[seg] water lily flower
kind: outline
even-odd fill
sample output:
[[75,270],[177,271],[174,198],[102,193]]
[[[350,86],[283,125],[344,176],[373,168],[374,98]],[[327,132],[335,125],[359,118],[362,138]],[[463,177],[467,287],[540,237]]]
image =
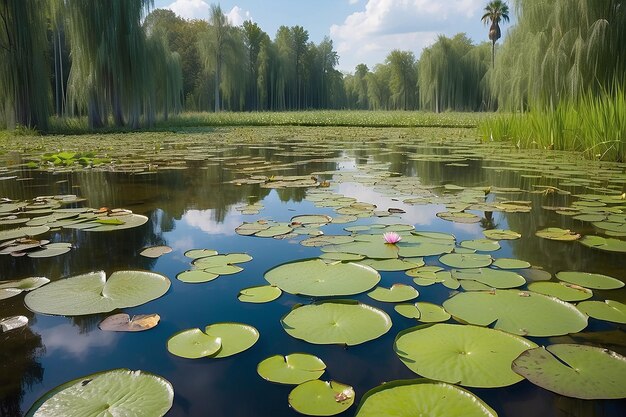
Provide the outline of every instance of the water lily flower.
[[383,238],[386,244],[395,244],[399,242],[402,238],[401,237],[398,233],[394,232],[387,232],[383,234]]

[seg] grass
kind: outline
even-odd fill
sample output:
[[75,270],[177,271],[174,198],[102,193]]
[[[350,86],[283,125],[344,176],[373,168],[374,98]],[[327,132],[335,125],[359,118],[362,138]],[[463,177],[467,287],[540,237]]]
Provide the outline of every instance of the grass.
[[[459,113],[453,112],[441,113],[406,111],[359,111],[337,110],[322,110],[318,111],[276,112],[244,112],[196,113],[188,112],[172,116],[167,121],[159,120],[153,128],[142,129],[148,131],[167,131],[198,130],[204,128],[234,126],[321,126],[360,127],[431,127],[476,128],[480,121],[488,117],[488,113]],[[78,134],[93,133],[88,128],[86,118],[50,118],[50,134]],[[125,128],[108,127],[97,131],[101,133],[114,133],[130,131]]]
[[479,131],[484,140],[509,141],[522,148],[539,148],[577,151],[592,159],[626,162],[626,93],[617,87],[612,93],[597,96],[587,95],[575,101],[561,102],[554,111],[534,110],[524,113],[500,115],[483,120],[479,126]]

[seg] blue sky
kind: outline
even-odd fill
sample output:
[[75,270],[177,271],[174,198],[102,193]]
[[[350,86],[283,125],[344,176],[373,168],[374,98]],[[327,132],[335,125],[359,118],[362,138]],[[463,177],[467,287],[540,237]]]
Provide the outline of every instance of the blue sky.
[[[418,58],[424,47],[431,45],[439,34],[450,36],[463,31],[475,42],[487,41],[487,28],[479,21],[487,0],[223,0],[218,3],[233,25],[239,25],[246,19],[254,20],[273,39],[280,25],[301,25],[309,32],[311,41],[318,43],[327,35],[331,38],[340,58],[338,69],[350,73],[358,63],[366,63],[371,69],[376,63],[381,63],[392,49],[412,50]],[[211,0],[155,0],[155,8],[169,8],[186,19],[207,19]],[[511,23],[502,25],[504,35],[514,19],[511,6]]]

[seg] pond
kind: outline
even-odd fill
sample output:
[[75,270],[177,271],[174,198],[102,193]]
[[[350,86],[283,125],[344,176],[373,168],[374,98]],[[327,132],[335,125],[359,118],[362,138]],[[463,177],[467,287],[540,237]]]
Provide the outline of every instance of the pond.
[[[0,333],[0,415],[22,416],[40,396],[64,382],[114,368],[140,369],[166,378],[174,387],[174,403],[167,416],[297,416],[287,400],[294,386],[267,382],[257,374],[257,364],[271,356],[298,352],[316,355],[327,367],[321,377],[354,387],[354,404],[340,415],[354,415],[363,394],[385,382],[420,377],[409,368],[419,358],[394,351],[394,341],[401,331],[425,324],[414,318],[404,317],[418,311],[410,305],[396,309],[397,304],[430,303],[445,307],[455,317],[447,319],[445,310],[434,308],[432,321],[488,325],[521,335],[534,346],[572,343],[605,348],[626,355],[626,337],[624,333],[626,290],[556,275],[565,270],[601,274],[623,281],[626,276],[626,165],[582,161],[575,155],[476,142],[470,129],[240,128],[200,132],[25,139],[0,154],[0,238],[3,232],[67,208],[120,208],[148,218],[146,223],[105,233],[72,227],[58,218],[38,221],[53,227],[35,238],[72,244],[68,252],[49,257],[0,255],[0,281],[44,276],[52,281],[102,270],[110,277],[116,271],[149,270],[170,278],[166,294],[136,307],[116,309],[112,312],[69,316],[34,313],[25,304],[25,292],[0,300],[0,318],[19,315],[28,318],[27,326]],[[552,392],[516,375],[514,381],[492,388],[471,381],[463,385],[501,416],[624,416],[624,399],[585,400]],[[389,317],[391,328],[361,343],[314,344],[301,339],[315,338],[316,329],[302,328],[293,338],[286,314],[329,299],[353,299]],[[243,352],[223,358],[187,359],[168,352],[167,341],[179,331],[225,322],[244,323],[258,329],[258,341]],[[476,318],[472,314],[484,301],[466,301],[458,297],[511,293],[519,301],[565,289],[583,296],[559,305],[579,316],[552,316],[537,303],[519,309],[507,301]],[[193,249],[208,249],[220,254],[247,254],[252,258],[204,266],[213,271],[203,283],[182,282],[186,270],[200,269],[185,253]],[[158,313],[160,321],[153,329],[141,332],[106,332],[97,326],[107,316],[121,311],[132,315]],[[358,268],[380,274],[371,284],[360,279],[346,291],[316,284],[354,274],[338,270],[354,258]],[[240,290],[269,284],[269,278],[285,291],[267,304],[239,301]],[[588,317],[573,307],[585,298],[595,301],[613,300],[610,320]],[[379,301],[367,295],[375,285],[409,292],[402,302]],[[150,246],[167,245],[173,250],[153,259],[139,252]],[[436,360],[423,365],[436,374],[427,377],[444,380]],[[293,262],[322,256],[324,260],[305,269]],[[399,243],[384,243],[383,232],[397,231]],[[294,281],[310,279],[311,288],[290,290]],[[444,336],[437,336],[423,345],[439,346]],[[393,291],[378,290],[385,297],[395,298]],[[533,308],[546,315],[533,319]],[[533,327],[554,326],[546,333]],[[623,372],[616,383],[626,387]],[[315,236],[344,238],[312,239]]]

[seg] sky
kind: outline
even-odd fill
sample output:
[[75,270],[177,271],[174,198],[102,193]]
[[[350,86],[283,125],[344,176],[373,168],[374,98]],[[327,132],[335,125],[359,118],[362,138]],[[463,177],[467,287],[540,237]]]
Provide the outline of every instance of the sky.
[[[328,36],[332,40],[339,57],[338,69],[344,72],[353,72],[357,64],[364,63],[371,69],[378,63],[383,63],[389,52],[394,49],[409,50],[419,57],[422,50],[435,42],[438,35],[452,36],[462,31],[476,43],[487,41],[488,28],[480,20],[487,0],[223,0],[218,3],[233,25],[240,25],[246,20],[254,20],[273,40],[280,25],[290,26],[301,25],[309,32],[309,40],[318,43]],[[211,0],[155,0],[155,7],[170,9],[185,19],[208,19]],[[514,22],[513,9],[511,5],[511,23],[501,24],[503,38]]]

